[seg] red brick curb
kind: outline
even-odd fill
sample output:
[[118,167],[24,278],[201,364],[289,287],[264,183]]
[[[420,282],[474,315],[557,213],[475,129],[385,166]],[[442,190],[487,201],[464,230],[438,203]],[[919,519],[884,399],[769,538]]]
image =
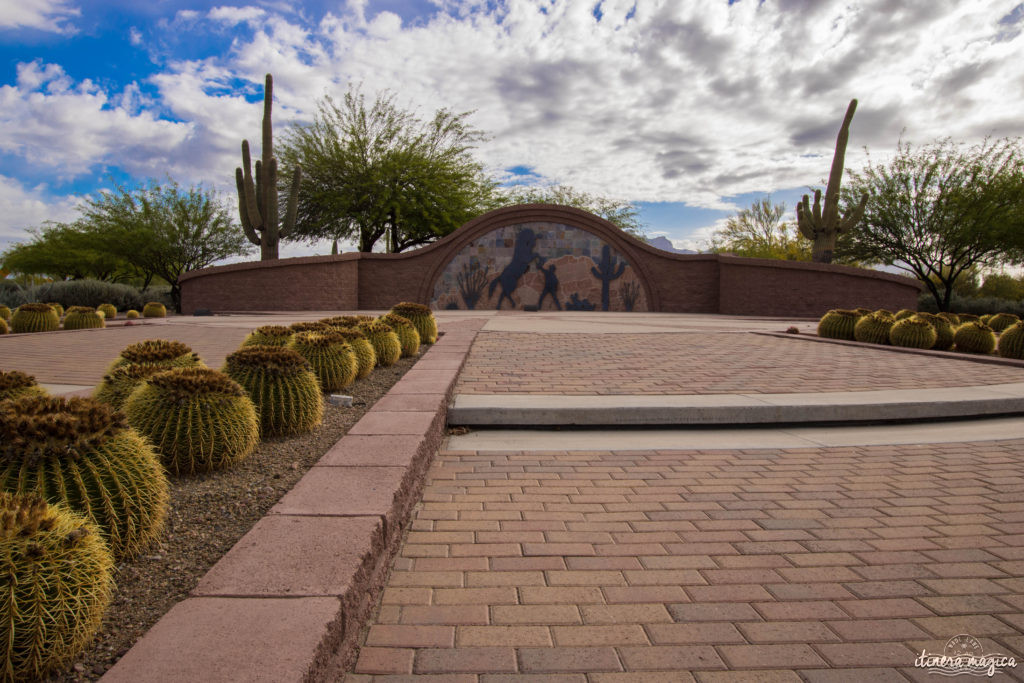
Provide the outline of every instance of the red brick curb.
[[978,363],[1010,366],[1013,367],[1024,368],[1024,360],[957,352],[926,349],[919,349],[826,338],[814,335],[792,334],[781,332],[772,332],[754,331],[753,334],[782,338],[834,344],[868,349],[927,356],[944,359],[961,360]]
[[476,335],[485,319],[450,324],[446,333],[405,375],[200,581],[190,597],[174,606],[102,679],[106,681],[226,681],[245,680],[304,681],[340,679],[353,662],[362,629],[382,591],[389,568],[421,494],[428,468],[444,437],[447,407],[456,379]]

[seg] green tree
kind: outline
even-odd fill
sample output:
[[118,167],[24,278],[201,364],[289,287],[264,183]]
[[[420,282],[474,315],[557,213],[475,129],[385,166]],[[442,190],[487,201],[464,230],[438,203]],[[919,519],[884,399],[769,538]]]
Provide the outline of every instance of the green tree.
[[632,203],[612,199],[579,191],[570,186],[555,185],[546,187],[530,186],[512,186],[506,190],[500,200],[501,207],[519,204],[540,203],[558,204],[572,207],[587,211],[607,220],[637,239],[645,240],[644,227],[640,220],[638,208]]
[[163,186],[151,181],[148,185],[133,188],[117,187],[114,191],[87,199],[79,209],[82,215],[79,223],[85,227],[85,233],[96,248],[128,262],[149,278],[157,276],[170,283],[172,302],[180,312],[180,286],[177,280],[182,273],[205,267],[224,258],[248,253],[250,249],[245,236],[232,221],[231,214],[214,192],[198,187],[183,189],[173,182]]
[[31,241],[14,244],[0,257],[6,270],[20,274],[46,275],[59,280],[88,278],[105,281],[123,281],[135,276],[134,268],[121,258],[97,248],[93,240],[89,238],[85,225],[81,221],[67,224],[52,222],[27,230],[32,236]]
[[715,252],[726,252],[747,257],[810,261],[811,257],[811,242],[801,237],[798,231],[783,220],[786,210],[785,203],[775,203],[767,196],[753,202],[749,208],[739,210],[735,215],[727,219],[725,225],[716,231],[711,238],[711,250]]
[[894,265],[913,274],[925,284],[940,310],[947,310],[958,279],[975,267],[991,267],[1006,262],[1020,262],[1024,257],[1024,151],[1020,138],[991,141],[970,148],[947,139],[917,148],[901,141],[894,157],[888,164],[869,163],[862,171],[852,173],[843,197],[847,206],[864,191],[869,197],[863,220],[852,232],[843,249],[846,255],[870,263]]
[[467,122],[471,112],[457,113],[441,108],[430,121],[422,121],[413,113],[399,108],[392,93],[379,93],[371,106],[358,90],[346,94],[340,104],[328,97],[320,102],[312,125],[290,128],[277,150],[286,169],[301,165],[304,176],[298,192],[297,220],[293,238],[311,240],[357,240],[359,251],[368,252],[383,238],[386,252],[398,252],[436,240],[494,205],[494,185],[470,152],[484,136]]
[[981,286],[977,291],[977,296],[998,298],[1015,301],[1024,300],[1024,276],[1016,278],[1006,273],[991,273],[986,275]]

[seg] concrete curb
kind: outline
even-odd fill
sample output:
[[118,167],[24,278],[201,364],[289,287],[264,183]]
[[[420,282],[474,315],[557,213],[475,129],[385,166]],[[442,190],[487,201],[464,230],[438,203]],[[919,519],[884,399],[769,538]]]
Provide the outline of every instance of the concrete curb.
[[203,577],[189,598],[177,604],[108,671],[103,681],[305,681],[339,680],[352,662],[362,630],[378,598],[422,488],[426,472],[443,439],[447,407],[458,374],[483,321],[454,325],[356,425]]
[[1024,383],[933,389],[769,394],[645,395],[565,396],[530,394],[457,394],[448,413],[449,425],[488,427],[569,425],[576,426],[668,425],[679,426],[713,425],[799,424],[858,422],[882,422],[992,416],[1024,413]]

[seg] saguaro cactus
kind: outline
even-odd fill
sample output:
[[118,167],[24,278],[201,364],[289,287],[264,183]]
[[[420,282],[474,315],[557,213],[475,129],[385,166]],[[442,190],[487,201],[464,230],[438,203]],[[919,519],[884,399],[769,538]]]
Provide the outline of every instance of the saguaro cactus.
[[808,195],[804,195],[802,201],[797,203],[797,220],[800,233],[807,238],[813,240],[812,258],[814,262],[831,263],[838,234],[848,231],[858,223],[863,216],[868,194],[863,194],[860,202],[856,207],[852,207],[840,218],[839,211],[840,186],[844,167],[845,152],[849,135],[849,128],[858,102],[854,98],[849,105],[837,138],[836,147],[825,195],[824,209],[821,204],[821,190],[815,190],[813,209],[810,205]]
[[627,264],[623,261],[616,264],[617,258],[611,254],[611,250],[609,245],[605,244],[602,248],[602,254],[601,261],[596,266],[591,268],[592,274],[602,282],[602,311],[608,311],[610,306],[610,293],[609,289],[610,282],[620,277],[624,272]]
[[251,169],[249,144],[247,139],[242,142],[243,168],[236,168],[236,183],[239,200],[239,212],[242,225],[248,240],[261,247],[261,260],[273,260],[278,258],[278,248],[279,240],[289,235],[294,228],[297,209],[298,190],[301,179],[301,168],[298,164],[294,169],[284,221],[279,225],[278,214],[277,162],[273,154],[272,127],[272,103],[273,81],[271,74],[266,74],[264,101],[264,114],[262,124],[262,160],[255,161],[255,177]]

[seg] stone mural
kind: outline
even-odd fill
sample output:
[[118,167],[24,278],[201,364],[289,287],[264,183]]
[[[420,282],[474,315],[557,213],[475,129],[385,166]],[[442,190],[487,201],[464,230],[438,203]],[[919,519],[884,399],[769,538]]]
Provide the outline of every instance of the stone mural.
[[619,252],[597,236],[587,231],[558,223],[532,222],[502,227],[482,235],[466,246],[449,262],[435,283],[431,304],[433,309],[518,310],[559,310],[648,311],[648,304],[636,271]]

